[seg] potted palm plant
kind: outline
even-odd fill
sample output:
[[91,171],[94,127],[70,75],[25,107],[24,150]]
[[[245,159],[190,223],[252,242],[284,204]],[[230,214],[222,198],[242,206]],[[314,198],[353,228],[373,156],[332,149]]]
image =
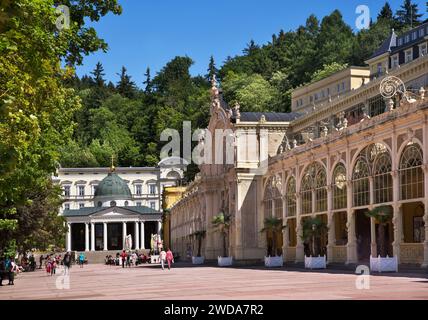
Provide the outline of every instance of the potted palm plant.
[[302,240],[307,246],[309,250],[309,258],[305,253],[305,268],[312,269],[321,269],[326,268],[326,256],[324,251],[321,245],[321,240],[323,236],[328,230],[327,224],[319,217],[313,217],[315,218],[304,219],[302,227],[302,234],[301,236]]
[[279,267],[283,266],[283,257],[278,255],[277,241],[276,241],[278,234],[282,234],[282,230],[286,227],[283,224],[283,220],[279,218],[275,217],[267,217],[264,221],[264,228],[260,231],[266,233],[268,249],[267,247],[267,255],[264,260],[265,260],[265,267]]
[[201,254],[202,241],[205,237],[206,235],[206,231],[204,230],[201,230],[194,232],[193,235],[196,239],[198,243],[197,257],[193,256],[192,257],[192,264],[199,265],[204,263],[204,258]]
[[367,212],[366,217],[373,218],[378,225],[378,243],[379,253],[377,257],[370,256],[370,269],[374,271],[382,272],[389,271],[398,271],[398,261],[397,257],[389,257],[386,252],[386,235],[385,230],[387,225],[391,220],[393,215],[391,206],[379,206]]
[[223,253],[221,257],[219,255],[218,260],[218,265],[221,266],[228,266],[232,265],[232,257],[229,257],[227,251],[227,243],[231,220],[231,215],[223,212],[220,212],[218,215],[214,216],[212,220],[212,224],[214,227],[214,231],[219,233],[222,235],[223,243]]

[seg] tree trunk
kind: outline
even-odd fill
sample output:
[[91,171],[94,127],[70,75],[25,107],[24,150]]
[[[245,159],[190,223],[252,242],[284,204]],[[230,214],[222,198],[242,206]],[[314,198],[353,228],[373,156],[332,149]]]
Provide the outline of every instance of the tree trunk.
[[227,257],[227,254],[226,241],[227,234],[225,233],[223,233],[223,257]]
[[272,251],[271,256],[276,256],[276,238],[275,240],[276,235],[275,232],[272,232]]
[[383,223],[379,223],[379,249],[381,257],[385,257],[385,230],[384,225]]
[[197,257],[201,257],[201,249],[202,241],[202,237],[199,237],[198,240],[198,248]]

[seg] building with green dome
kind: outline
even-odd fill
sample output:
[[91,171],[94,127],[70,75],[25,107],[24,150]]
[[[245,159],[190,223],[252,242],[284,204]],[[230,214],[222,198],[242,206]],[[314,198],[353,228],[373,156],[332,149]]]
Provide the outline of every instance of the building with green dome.
[[150,239],[155,234],[160,234],[162,227],[162,194],[165,187],[177,186],[183,177],[183,168],[166,164],[157,166],[159,167],[101,168],[59,168],[53,180],[62,187],[64,201],[63,206],[59,214],[64,216],[67,222],[68,230],[66,237],[66,251],[102,251],[104,256],[110,251],[117,252],[125,248],[125,238],[132,239],[132,250],[150,250]]

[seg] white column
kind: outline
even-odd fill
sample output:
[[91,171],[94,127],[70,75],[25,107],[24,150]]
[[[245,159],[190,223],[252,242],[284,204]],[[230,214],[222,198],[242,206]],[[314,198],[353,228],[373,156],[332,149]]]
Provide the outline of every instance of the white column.
[[145,249],[145,231],[144,229],[145,225],[144,221],[141,221],[141,231],[140,235],[141,237],[141,241],[140,245],[141,249]]
[[123,222],[123,234],[122,232],[123,236],[123,249],[125,249],[125,241],[127,234],[127,229],[126,222]]
[[161,220],[158,220],[157,223],[157,234],[160,235],[162,224]]
[[107,243],[107,224],[105,221],[103,224],[103,241],[104,239],[103,247],[104,251],[107,251],[108,250]]
[[85,223],[85,251],[89,251],[89,223]]
[[67,227],[66,240],[66,252],[71,251],[71,223],[67,223]]
[[300,193],[296,193],[296,236],[297,240],[296,245],[296,251],[295,262],[303,262],[304,260],[304,246],[303,241],[301,237],[303,232],[301,220],[301,195]]
[[135,225],[134,229],[135,233],[135,249],[138,250],[140,249],[140,245],[139,232],[139,222],[137,221],[135,221]]
[[91,226],[91,251],[95,251],[95,225],[92,221]]
[[350,264],[357,263],[358,259],[357,254],[357,250],[355,220],[355,213],[352,209],[353,196],[352,183],[348,175],[347,188],[347,224],[346,222],[348,240],[347,241],[347,259],[345,264]]

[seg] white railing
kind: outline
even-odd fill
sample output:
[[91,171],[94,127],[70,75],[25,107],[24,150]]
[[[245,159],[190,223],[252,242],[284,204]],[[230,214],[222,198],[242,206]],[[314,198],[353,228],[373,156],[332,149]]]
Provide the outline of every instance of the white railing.
[[378,257],[374,257],[370,256],[370,269],[371,271],[380,272],[398,272],[398,260],[396,256],[392,257],[386,256],[388,257],[380,257],[380,254]]

